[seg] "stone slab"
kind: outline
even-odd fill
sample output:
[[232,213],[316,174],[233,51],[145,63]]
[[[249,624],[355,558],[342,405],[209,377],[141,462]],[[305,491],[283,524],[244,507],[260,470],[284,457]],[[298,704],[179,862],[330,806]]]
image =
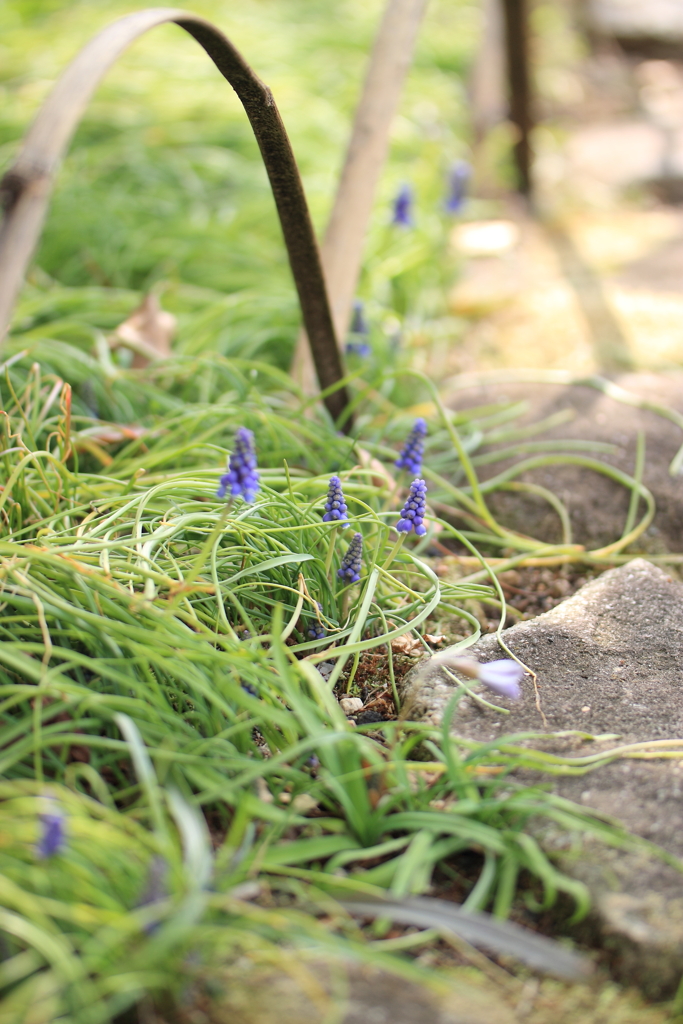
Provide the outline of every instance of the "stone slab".
[[[537,709],[532,680],[525,676],[523,700],[516,702],[493,698],[511,713],[504,717],[464,697],[452,724],[455,733],[486,742],[507,733],[583,730],[592,734],[617,733],[622,743],[683,737],[683,585],[644,559],[636,559],[625,566],[608,571],[549,612],[503,631],[506,646],[537,674],[540,699],[547,727]],[[637,980],[650,997],[659,998],[675,989],[683,970],[683,877],[676,870],[646,856],[610,849],[589,841],[578,861],[566,857],[562,867],[588,884],[595,902],[591,925],[604,948],[611,950],[614,970],[621,979]],[[580,777],[563,777],[554,782],[557,793],[622,821],[630,830],[683,858],[683,770],[676,761],[619,760]],[[403,697],[410,717],[439,723],[454,686],[440,667],[426,662],[416,667],[403,681]],[[586,743],[574,737],[533,742],[541,748],[578,756],[617,745],[614,740]],[[494,634],[484,638],[467,651],[483,662],[504,656]]]
[[220,985],[224,995],[215,999],[210,1020],[240,1024],[321,1024],[333,1020],[341,1024],[516,1024],[518,1017],[491,985],[478,983],[475,976],[451,975],[449,987],[442,982],[440,991],[370,966],[340,965],[333,971],[328,963],[296,955],[289,973],[270,967],[258,966],[244,958],[236,977],[227,972]]

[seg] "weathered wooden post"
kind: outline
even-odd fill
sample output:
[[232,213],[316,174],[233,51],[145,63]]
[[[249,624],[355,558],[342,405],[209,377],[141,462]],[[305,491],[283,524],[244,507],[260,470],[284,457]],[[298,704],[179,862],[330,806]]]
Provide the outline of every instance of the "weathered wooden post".
[[518,130],[518,137],[514,145],[514,157],[517,174],[517,190],[526,197],[530,197],[532,190],[530,134],[533,126],[533,120],[531,110],[531,87],[529,69],[529,33],[528,0],[502,0],[504,20],[509,100],[509,118]]
[[[361,96],[356,110],[351,136],[335,198],[321,249],[321,253],[336,335],[342,344],[348,328],[362,260],[363,247],[371,215],[376,188],[388,151],[391,127],[399,104],[406,76],[411,65],[416,41],[428,0],[388,0],[372,51]],[[310,352],[302,332],[297,345],[292,372],[305,391],[310,392],[313,377]]]

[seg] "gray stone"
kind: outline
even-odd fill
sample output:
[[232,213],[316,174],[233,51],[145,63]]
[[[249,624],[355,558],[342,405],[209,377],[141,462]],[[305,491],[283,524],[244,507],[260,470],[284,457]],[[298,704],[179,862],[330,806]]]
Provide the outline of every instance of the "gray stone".
[[[594,735],[618,733],[619,739],[587,742],[575,736],[533,740],[536,747],[576,757],[628,743],[683,737],[683,585],[647,561],[637,558],[625,566],[608,571],[549,612],[505,630],[502,636],[510,650],[537,674],[538,697],[547,725],[538,711],[532,678],[525,676],[523,699],[516,703],[493,695],[492,700],[511,712],[505,717],[466,698],[460,704],[452,726],[455,733],[486,742],[507,733],[583,730]],[[640,853],[628,853],[588,841],[578,861],[563,857],[563,868],[588,884],[594,900],[593,924],[603,945],[612,951],[615,970],[625,979],[638,981],[650,997],[660,997],[676,988],[683,969],[683,878],[674,868]],[[618,760],[585,775],[558,778],[554,789],[569,799],[621,820],[631,831],[658,844],[674,855],[683,857],[683,770],[675,760]],[[405,677],[403,694],[409,716],[439,723],[454,686],[439,667],[424,662]],[[494,634],[484,638],[466,652],[484,662],[505,657]]]
[[342,1024],[516,1024],[518,1017],[494,988],[472,974],[452,973],[440,991],[381,969],[353,964],[338,964],[336,970],[323,960],[314,960],[297,953],[294,959],[298,966],[289,973],[270,967],[259,967],[245,959],[239,963],[239,972],[228,973],[219,981],[224,995],[216,1000],[211,1019],[236,1024],[321,1024],[332,1019]]

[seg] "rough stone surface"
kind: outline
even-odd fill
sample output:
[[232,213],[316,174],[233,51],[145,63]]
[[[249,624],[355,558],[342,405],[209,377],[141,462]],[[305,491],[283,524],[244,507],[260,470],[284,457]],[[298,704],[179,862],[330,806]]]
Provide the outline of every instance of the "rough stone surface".
[[[683,585],[650,563],[637,559],[620,568],[608,571],[551,611],[506,630],[503,635],[508,648],[537,674],[539,693],[548,731],[583,730],[592,734],[617,733],[620,739],[586,743],[575,737],[534,740],[534,745],[574,757],[626,743],[683,737]],[[637,979],[649,995],[658,997],[676,987],[683,968],[683,880],[676,870],[641,854],[627,853],[588,843],[579,861],[565,863],[564,868],[587,883],[594,898],[595,918],[603,944],[614,951],[614,965],[623,978]],[[564,796],[621,820],[632,831],[683,857],[683,770],[677,761],[620,760],[583,776],[561,777],[554,788]],[[452,726],[458,734],[486,741],[503,734],[547,730],[537,709],[532,679],[528,675],[523,682],[524,697],[517,703],[496,697],[492,699],[511,712],[505,717],[466,698],[462,700]],[[439,722],[454,685],[440,669],[423,662],[404,679],[404,699],[411,717]],[[496,636],[487,636],[467,651],[483,662],[502,657]]]
[[236,983],[225,985],[225,997],[215,1008],[211,1020],[229,1021],[233,1024],[321,1024],[332,1019],[342,1024],[514,1024],[518,1019],[514,1012],[490,986],[477,985],[473,979],[459,978],[448,994],[440,994],[407,979],[373,968],[350,967],[346,976],[338,970],[332,980],[328,964],[302,961],[289,974],[269,968],[261,968],[246,964]]

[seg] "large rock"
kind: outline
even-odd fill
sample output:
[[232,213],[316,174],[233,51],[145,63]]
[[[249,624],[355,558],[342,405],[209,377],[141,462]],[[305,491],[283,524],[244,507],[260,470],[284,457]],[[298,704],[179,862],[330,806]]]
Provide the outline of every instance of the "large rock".
[[[505,717],[464,697],[453,722],[453,732],[487,742],[507,732],[583,730],[592,734],[618,733],[619,740],[584,742],[574,736],[533,741],[536,746],[576,757],[632,742],[683,737],[683,585],[641,558],[607,572],[551,611],[504,631],[505,645],[537,674],[540,704],[548,726],[537,709],[533,681],[525,676],[523,699],[517,703],[494,698],[511,713]],[[590,887],[595,905],[592,920],[604,947],[612,951],[614,969],[623,979],[637,980],[650,997],[660,997],[676,988],[683,969],[683,877],[678,871],[651,857],[587,843],[578,861],[566,857],[563,867]],[[563,777],[556,781],[557,793],[619,819],[632,831],[683,858],[683,775],[678,760],[619,760],[583,776]],[[405,677],[403,697],[410,716],[439,723],[454,686],[438,666],[423,663]],[[484,662],[504,656],[494,635],[486,637],[468,651]]]

